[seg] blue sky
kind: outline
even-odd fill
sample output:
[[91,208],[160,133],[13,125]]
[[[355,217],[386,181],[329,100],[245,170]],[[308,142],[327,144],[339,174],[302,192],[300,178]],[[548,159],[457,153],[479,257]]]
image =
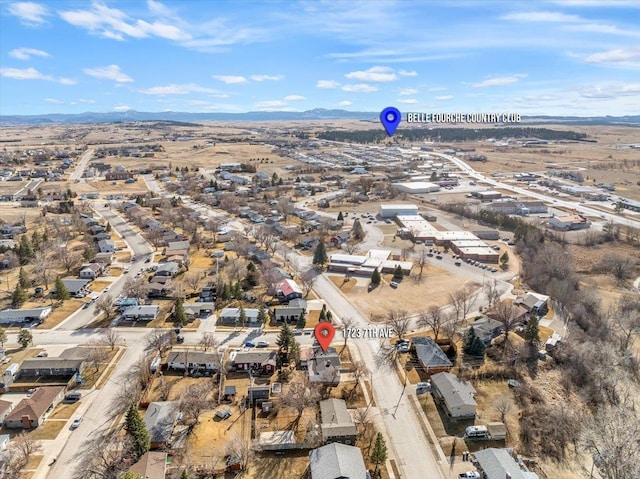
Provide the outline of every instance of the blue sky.
[[450,1],[246,1],[66,0],[22,2],[0,0],[0,114],[78,113],[88,111],[136,110],[141,111],[238,112],[262,110],[306,110],[316,108],[340,108],[357,111],[378,111],[391,104],[404,112],[507,112],[549,115],[619,115],[640,113],[640,3],[636,0]]

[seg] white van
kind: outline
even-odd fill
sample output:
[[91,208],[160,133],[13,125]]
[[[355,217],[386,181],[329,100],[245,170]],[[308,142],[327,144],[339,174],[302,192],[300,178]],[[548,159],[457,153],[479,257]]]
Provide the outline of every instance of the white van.
[[470,426],[466,428],[465,432],[465,436],[471,439],[485,439],[489,437],[488,427],[484,425],[473,425],[475,426]]
[[428,382],[420,382],[416,384],[416,394],[423,394],[431,391],[431,384]]

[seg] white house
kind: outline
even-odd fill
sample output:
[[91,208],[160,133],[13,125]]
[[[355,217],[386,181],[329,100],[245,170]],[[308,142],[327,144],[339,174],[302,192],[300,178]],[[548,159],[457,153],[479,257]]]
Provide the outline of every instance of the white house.
[[111,253],[115,252],[115,244],[113,240],[100,240],[98,243],[98,247],[100,252],[103,253]]
[[22,323],[32,321],[43,321],[51,314],[52,308],[49,306],[46,307],[25,309],[7,309],[0,312],[0,324]]
[[195,369],[202,369],[212,371],[218,370],[220,366],[220,356],[214,352],[190,351],[171,351],[168,356],[167,361],[168,368],[176,370]]
[[139,306],[133,306],[123,311],[122,316],[124,320],[131,321],[150,321],[154,320],[158,317],[159,311],[159,306],[155,305],[143,305]]
[[307,360],[309,380],[313,382],[337,384],[340,382],[340,361],[339,356],[335,348],[329,347],[325,353],[319,348],[314,348],[312,357]]
[[[220,322],[224,324],[240,325],[240,308],[224,308],[220,313],[219,318]],[[247,324],[256,324],[258,321],[259,309],[252,308],[248,308],[243,310],[247,317]]]
[[435,399],[442,404],[449,416],[454,419],[475,417],[477,404],[475,400],[476,389],[467,381],[460,380],[453,374],[442,372],[431,376],[432,392]]

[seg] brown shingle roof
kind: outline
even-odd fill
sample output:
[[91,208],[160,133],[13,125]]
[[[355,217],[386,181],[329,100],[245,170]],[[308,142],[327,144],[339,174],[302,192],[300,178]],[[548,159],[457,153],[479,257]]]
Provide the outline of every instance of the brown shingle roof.
[[15,409],[6,417],[6,420],[20,420],[23,416],[27,416],[31,419],[39,418],[51,405],[56,397],[64,390],[64,386],[58,387],[39,387],[36,391],[30,398],[26,398],[19,402]]

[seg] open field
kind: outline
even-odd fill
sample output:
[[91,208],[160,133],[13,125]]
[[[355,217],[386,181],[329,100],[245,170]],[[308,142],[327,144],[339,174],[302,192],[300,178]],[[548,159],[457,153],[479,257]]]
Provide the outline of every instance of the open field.
[[76,311],[84,305],[84,301],[77,299],[69,299],[64,301],[61,305],[57,306],[39,327],[42,329],[50,329],[56,326],[66,319],[68,316]]

